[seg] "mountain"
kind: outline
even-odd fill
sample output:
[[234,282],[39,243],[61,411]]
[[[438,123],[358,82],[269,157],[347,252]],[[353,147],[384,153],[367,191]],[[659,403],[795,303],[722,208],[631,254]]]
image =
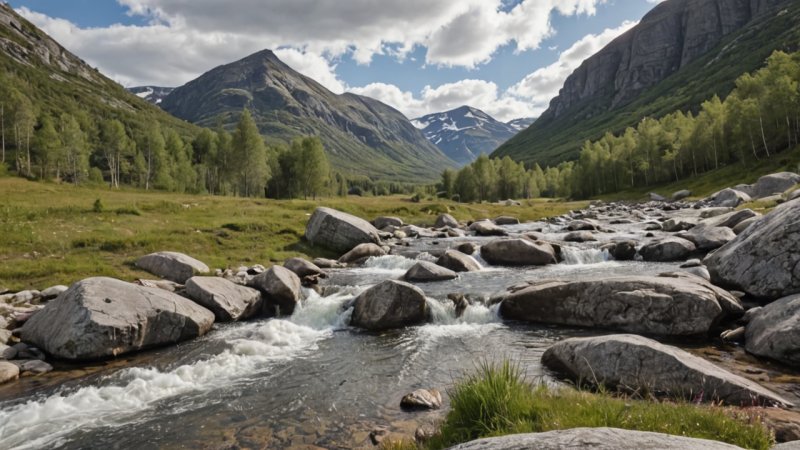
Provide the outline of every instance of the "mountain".
[[521,131],[527,128],[535,122],[538,118],[517,118],[506,123],[517,131]]
[[133,87],[127,88],[128,91],[139,97],[144,99],[153,104],[159,105],[162,100],[175,89],[171,87],[145,86],[139,86],[137,87]]
[[232,127],[245,107],[250,110],[260,130],[268,139],[287,141],[299,135],[318,135],[322,140],[333,167],[344,172],[393,181],[432,181],[437,179],[444,168],[451,167],[456,164],[427,140],[402,113],[374,99],[349,93],[336,95],[315,81],[295,71],[278,59],[272,51],[264,50],[232,63],[215,68],[183,86],[177,88],[161,102],[160,107],[176,116],[200,125],[213,126],[220,120],[227,126]]
[[495,150],[498,146],[516,134],[526,119],[516,119],[515,124],[499,122],[481,110],[467,106],[463,106],[450,111],[431,114],[412,120],[412,124],[423,132],[424,136],[441,150],[446,155],[461,165],[469,164],[476,159],[482,153],[488,154]]
[[65,49],[61,45],[31,23],[16,13],[8,4],[0,1],[0,102],[5,103],[7,114],[21,103],[29,105],[37,119],[45,115],[57,116],[63,113],[73,114],[83,125],[95,124],[106,118],[116,118],[132,129],[143,129],[154,120],[165,127],[174,129],[184,136],[191,136],[198,131],[197,127],[171,116],[159,108],[128,92],[119,84],[108,78]]
[[800,3],[795,0],[667,0],[654,7],[637,25],[586,60],[567,79],[558,96],[552,100],[547,110],[533,125],[510,140],[494,152],[495,158],[508,155],[517,160],[552,165],[575,157],[584,140],[599,138],[605,131],[617,132],[640,121],[644,116],[659,117],[677,110],[697,110],[702,102],[716,94],[724,97],[732,90],[736,77],[759,68],[775,49],[795,50],[800,42]]

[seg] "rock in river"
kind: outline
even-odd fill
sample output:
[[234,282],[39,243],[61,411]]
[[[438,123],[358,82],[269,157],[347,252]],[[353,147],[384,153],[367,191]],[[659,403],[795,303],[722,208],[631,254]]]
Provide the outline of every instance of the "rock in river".
[[19,378],[20,371],[18,366],[9,362],[0,361],[0,384],[15,380]]
[[542,356],[542,363],[551,369],[561,373],[576,381],[602,385],[611,389],[618,389],[628,392],[648,392],[672,398],[709,402],[721,402],[727,405],[745,406],[762,405],[789,405],[788,401],[756,383],[729,372],[704,359],[677,348],[637,335],[624,334],[597,337],[565,339],[550,347]]
[[463,253],[459,251],[448,249],[444,253],[436,262],[439,265],[456,272],[467,272],[480,271],[481,267],[477,260],[468,254]]
[[638,251],[645,261],[658,262],[662,262],[677,261],[685,258],[696,251],[696,245],[689,240],[677,237],[669,237],[651,243],[644,246]]
[[42,310],[31,317],[22,328],[22,339],[37,346],[55,357],[73,360],[88,360],[102,358],[191,339],[206,333],[213,325],[214,315],[211,311],[181,296],[159,289],[140,286],[110,278],[98,277],[83,280],[74,284],[55,301],[47,304]]
[[220,277],[192,277],[186,283],[186,293],[189,298],[212,311],[215,315],[216,321],[221,322],[243,320],[261,313],[262,301],[260,292],[254,289],[239,285]]
[[376,331],[399,328],[420,323],[426,320],[428,312],[425,294],[421,289],[408,283],[394,280],[386,280],[377,285],[370,288],[360,294],[354,301],[354,308],[350,325]]
[[200,261],[185,254],[174,252],[157,252],[139,258],[136,262],[136,266],[150,273],[175,282],[183,284],[192,276],[206,274],[210,272],[208,266]]
[[664,274],[660,276],[633,276],[596,279],[543,281],[520,287],[501,298],[500,314],[506,319],[565,325],[614,329],[637,333],[683,336],[706,335],[717,322],[729,315],[742,314],[742,308],[738,300],[730,294],[692,275]]
[[306,227],[305,235],[307,240],[313,245],[319,245],[326,248],[343,253],[349,251],[359,244],[366,243],[376,243],[380,242],[379,232],[374,226],[365,220],[343,212],[324,207],[319,207],[313,213]]
[[480,247],[481,255],[489,264],[496,265],[519,266],[544,265],[557,263],[556,253],[552,245],[544,242],[533,241],[526,239],[502,239],[493,241]]
[[440,392],[435,389],[418,389],[404,396],[401,400],[401,407],[411,409],[440,409],[442,402],[442,397]]
[[434,263],[427,261],[419,261],[407,271],[404,277],[405,280],[414,282],[427,282],[449,280],[459,277],[457,273],[449,269]]
[[383,256],[386,255],[386,251],[382,247],[372,243],[364,243],[358,245],[354,248],[342,256],[339,260],[340,263],[351,264],[357,264],[362,262],[371,257]]
[[745,341],[747,351],[753,354],[776,360],[795,367],[800,367],[800,295],[792,295],[769,304],[755,312],[746,327]]
[[482,236],[504,236],[508,234],[507,231],[489,220],[483,220],[472,223],[469,227],[469,230],[474,231],[477,235]]
[[248,286],[258,289],[264,294],[263,301],[263,312],[265,316],[282,315],[292,315],[296,306],[301,300],[301,280],[295,273],[282,266],[272,266],[266,271],[256,276],[248,282]]

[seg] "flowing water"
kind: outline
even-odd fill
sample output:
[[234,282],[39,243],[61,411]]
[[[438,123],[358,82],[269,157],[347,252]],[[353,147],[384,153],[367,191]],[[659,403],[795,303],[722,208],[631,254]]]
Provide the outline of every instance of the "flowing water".
[[[557,339],[598,333],[586,330],[501,322],[496,308],[476,302],[457,319],[453,304],[445,299],[448,293],[462,293],[472,300],[487,299],[526,279],[571,278],[658,273],[676,269],[677,265],[614,261],[595,243],[563,247],[565,263],[537,268],[486,268],[451,281],[419,284],[429,298],[431,323],[376,335],[349,327],[348,302],[367,287],[385,279],[398,278],[419,259],[433,260],[434,255],[468,240],[483,242],[483,238],[419,239],[399,254],[370,259],[362,268],[333,270],[323,286],[324,297],[308,289],[305,300],[292,317],[221,325],[201,339],[137,355],[75,373],[68,366],[41,378],[27,378],[0,388],[0,449],[28,448],[225,448],[229,446],[279,448],[307,445],[329,448],[352,448],[367,444],[369,431],[381,426],[413,435],[414,426],[441,418],[441,412],[403,412],[399,406],[401,396],[417,388],[437,388],[444,391],[463,373],[480,361],[509,358],[520,363],[531,377],[548,378],[538,361],[543,351]],[[547,224],[508,227],[515,233]]]

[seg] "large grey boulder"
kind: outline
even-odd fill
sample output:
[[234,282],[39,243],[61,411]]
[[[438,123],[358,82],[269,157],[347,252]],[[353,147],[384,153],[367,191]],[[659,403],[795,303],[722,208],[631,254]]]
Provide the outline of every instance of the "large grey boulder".
[[719,207],[727,207],[734,208],[743,203],[751,201],[751,197],[746,193],[729,188],[726,188],[712,195],[710,200],[712,205]]
[[563,238],[563,241],[568,242],[576,242],[580,243],[594,241],[598,240],[594,236],[591,231],[575,231],[567,233]]
[[247,319],[261,313],[262,303],[261,293],[254,289],[239,285],[220,277],[192,277],[185,284],[186,295],[192,300],[213,312],[217,322],[235,321]]
[[324,277],[325,274],[322,269],[313,263],[301,258],[294,257],[286,260],[283,266],[297,275],[301,278],[312,276],[319,276]]
[[753,354],[776,360],[791,366],[800,367],[800,295],[792,295],[776,301],[765,306],[754,313],[746,327],[745,341],[747,351]]
[[353,326],[376,331],[399,328],[424,322],[428,314],[427,304],[424,292],[417,287],[405,282],[393,280],[387,280],[366,290],[356,297],[350,323]]
[[636,333],[681,336],[706,335],[719,321],[728,316],[742,314],[742,308],[738,300],[730,294],[693,275],[676,273],[657,276],[632,276],[597,279],[565,280],[550,280],[533,282],[527,286],[516,286],[506,295],[501,298],[500,314],[506,319],[563,325],[613,329]]
[[637,335],[624,334],[595,337],[566,339],[557,343],[544,352],[541,362],[549,368],[579,382],[601,385],[611,389],[618,389],[630,392],[647,392],[672,398],[709,402],[721,402],[728,405],[744,406],[763,405],[789,405],[788,401],[756,383],[729,372],[704,359],[677,348]]
[[618,429],[614,428],[573,428],[539,433],[519,434],[475,440],[452,447],[451,450],[573,450],[583,449],[606,450],[680,450],[693,449],[716,450],[742,450],[739,447],[716,441],[657,433]]
[[690,241],[695,244],[696,248],[700,250],[712,250],[720,247],[736,238],[736,235],[731,228],[720,226],[709,226],[705,224],[700,224],[687,232],[679,236]]
[[697,250],[694,243],[686,239],[678,237],[669,237],[644,245],[639,251],[644,261],[657,262],[665,262],[676,261],[684,259]]
[[376,243],[380,242],[379,232],[374,226],[365,220],[349,214],[326,207],[319,207],[313,213],[306,227],[305,238],[313,245],[319,245],[326,248],[343,253],[349,251],[359,244],[364,243]]
[[761,215],[753,217],[744,220],[738,223],[733,229],[734,232],[737,236],[759,220]]
[[587,219],[581,220],[574,220],[568,223],[565,229],[569,231],[594,231],[598,230],[597,224]]
[[208,274],[210,270],[207,265],[200,261],[187,255],[181,253],[164,251],[143,256],[136,261],[136,266],[150,273],[175,282],[183,284],[190,278],[196,275]]
[[471,256],[460,251],[447,249],[436,262],[436,264],[447,268],[455,272],[468,272],[479,271],[482,269],[480,263]]
[[459,223],[455,218],[449,214],[444,213],[438,216],[435,222],[435,228],[443,228],[447,227],[454,228],[459,228]]
[[687,198],[693,194],[690,190],[681,190],[672,194],[671,199],[673,201],[678,201]]
[[371,257],[377,257],[386,255],[388,253],[380,246],[373,243],[364,243],[358,245],[339,258],[339,263],[352,264],[356,264],[364,262],[367,259]]
[[212,312],[188,299],[160,289],[140,286],[110,278],[98,277],[83,280],[74,284],[56,300],[50,302],[40,311],[32,316],[22,328],[22,340],[46,351],[55,357],[72,360],[92,360],[174,343],[201,336],[211,329],[215,318]]
[[493,222],[489,220],[483,220],[472,223],[469,227],[469,230],[474,231],[477,235],[482,236],[504,236],[508,234],[506,230],[497,225]]
[[741,210],[728,212],[720,215],[705,219],[700,222],[700,225],[711,227],[724,227],[733,228],[743,221],[752,218],[761,216],[762,215],[749,209],[743,209]]
[[263,314],[267,316],[278,315],[291,315],[302,297],[301,288],[301,280],[295,273],[284,267],[280,266],[272,266],[266,271],[254,277],[248,282],[248,286],[257,289],[263,293]]
[[768,175],[761,177],[753,186],[753,192],[751,196],[756,199],[761,199],[776,194],[781,194],[798,184],[800,184],[800,174],[789,172],[782,172]]
[[482,246],[480,250],[482,258],[492,265],[519,266],[544,265],[557,263],[555,249],[549,243],[527,240],[529,239],[504,239],[502,240],[496,240]]
[[520,222],[518,218],[510,216],[500,216],[494,219],[494,223],[501,226],[506,225],[518,225]]
[[800,200],[795,200],[778,206],[772,211],[740,233],[737,237],[706,258],[705,262],[715,284],[733,289],[743,291],[752,296],[764,299],[776,299],[800,292]]
[[458,274],[450,269],[428,261],[419,261],[406,272],[404,276],[405,280],[413,282],[427,282],[449,280],[457,278]]
[[621,241],[613,242],[603,245],[602,249],[607,250],[613,259],[619,261],[629,261],[634,259],[637,252],[636,245],[637,247],[637,242],[632,240]]

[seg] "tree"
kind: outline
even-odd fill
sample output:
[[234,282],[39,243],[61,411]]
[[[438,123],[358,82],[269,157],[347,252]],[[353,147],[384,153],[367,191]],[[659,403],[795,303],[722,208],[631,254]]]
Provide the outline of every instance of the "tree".
[[57,153],[61,148],[61,144],[59,136],[56,130],[52,118],[48,115],[42,116],[41,124],[35,135],[35,154],[40,170],[40,178],[46,179],[50,163],[59,158]]
[[242,113],[232,140],[232,146],[234,158],[234,166],[236,166],[238,191],[240,195],[249,196],[257,194],[263,191],[270,176],[269,168],[267,164],[267,154],[265,144],[249,111],[245,108]]
[[112,119],[103,122],[101,125],[101,151],[105,159],[109,169],[110,175],[110,186],[113,188],[119,188],[121,170],[121,166],[124,158],[132,148],[132,143],[127,135],[123,124],[118,119]]
[[440,190],[444,193],[445,197],[449,199],[453,197],[454,191],[454,185],[456,173],[453,169],[447,168],[442,172],[441,179]]
[[14,123],[16,140],[17,160],[18,171],[23,162],[19,153],[20,149],[23,148],[23,141],[26,151],[26,176],[32,177],[31,162],[31,139],[36,122],[36,117],[33,105],[29,99],[23,95],[19,95],[16,102]]
[[324,186],[330,169],[326,155],[324,151],[322,143],[318,137],[305,137],[295,139],[292,143],[292,147],[291,152],[295,154],[292,178],[299,180],[300,189],[306,199],[310,196],[316,197]]
[[480,201],[489,200],[494,182],[494,169],[492,161],[485,154],[481,154],[472,164],[475,183]]
[[59,123],[64,156],[65,172],[65,178],[77,185],[88,176],[89,164],[89,149],[86,134],[84,133],[75,117],[67,113],[64,113],[60,116]]

